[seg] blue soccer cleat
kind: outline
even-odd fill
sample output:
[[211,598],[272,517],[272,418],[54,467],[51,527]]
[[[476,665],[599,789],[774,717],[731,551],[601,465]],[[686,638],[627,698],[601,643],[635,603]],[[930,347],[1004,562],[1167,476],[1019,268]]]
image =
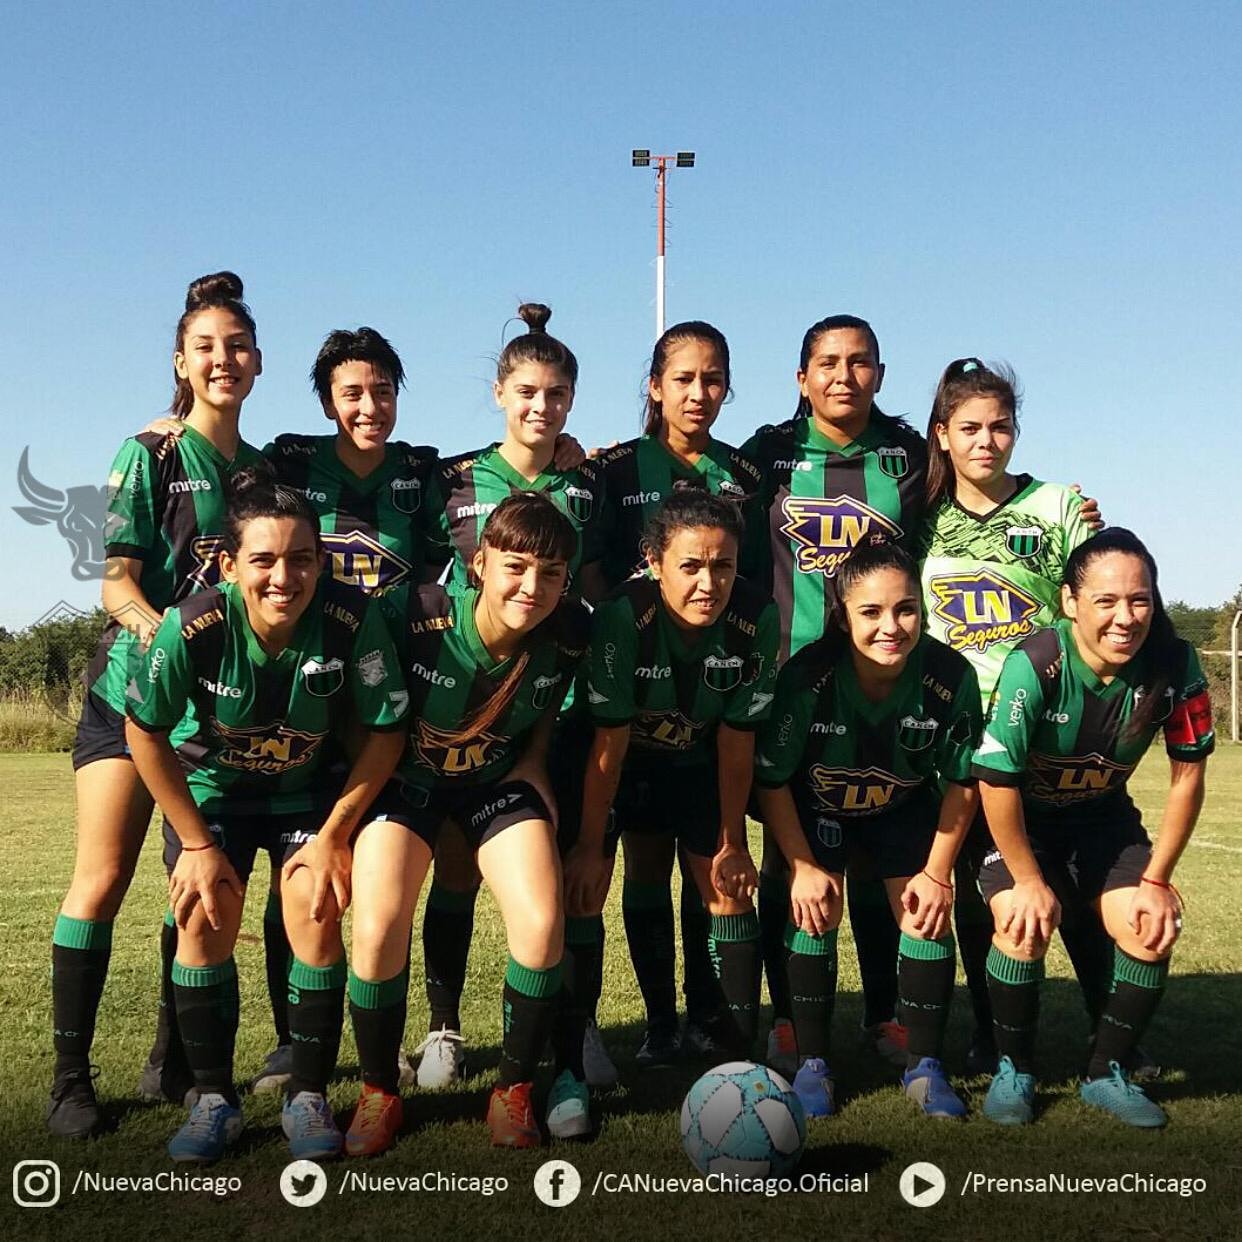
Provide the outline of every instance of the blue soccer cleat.
[[1030,1123],[1035,1115],[1033,1106],[1035,1087],[1035,1080],[1032,1074],[1017,1071],[1011,1059],[1006,1056],[1001,1059],[991,1083],[982,1109],[983,1115],[993,1122],[1003,1125],[1021,1125]]
[[547,1102],[547,1129],[551,1137],[559,1139],[581,1137],[590,1133],[591,1124],[587,1083],[576,1080],[570,1070],[566,1069],[559,1074],[551,1087]]
[[227,1102],[223,1095],[214,1092],[200,1095],[190,1112],[188,1119],[167,1145],[169,1154],[174,1161],[207,1163],[219,1159],[240,1134],[243,1124],[241,1109]]
[[967,1116],[967,1107],[951,1088],[939,1059],[924,1057],[912,1068],[905,1071],[901,1081],[906,1096],[916,1102],[928,1117],[957,1119]]
[[282,1111],[282,1129],[288,1140],[290,1153],[296,1159],[318,1160],[335,1158],[341,1154],[343,1137],[335,1122],[330,1105],[322,1094],[303,1091],[285,1101]]
[[1131,1082],[1117,1062],[1109,1061],[1109,1076],[1082,1082],[1079,1094],[1085,1103],[1109,1113],[1128,1125],[1141,1128],[1158,1128],[1167,1124],[1167,1116],[1162,1109],[1145,1095],[1142,1089]]
[[807,1058],[797,1071],[792,1086],[808,1118],[821,1118],[830,1116],[835,1112],[834,1084],[825,1061],[821,1058]]

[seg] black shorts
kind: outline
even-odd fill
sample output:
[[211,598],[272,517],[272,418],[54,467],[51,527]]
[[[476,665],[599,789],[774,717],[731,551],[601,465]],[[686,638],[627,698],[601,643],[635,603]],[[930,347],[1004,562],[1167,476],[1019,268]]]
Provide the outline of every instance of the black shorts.
[[[1030,844],[1044,879],[1063,907],[1071,909],[1084,903],[1091,904],[1104,893],[1120,888],[1137,887],[1150,861],[1152,845],[1136,814],[1099,822],[1090,827],[1076,826],[1069,830],[1034,826],[1027,827]],[[1013,878],[999,851],[994,846],[983,859],[978,878],[980,892],[989,904],[996,895],[1014,887]]]
[[896,810],[881,815],[844,817],[798,805],[802,828],[818,865],[833,874],[845,873],[848,861],[853,870],[856,861],[866,874],[881,880],[915,875],[924,869],[937,829],[939,810],[936,799],[929,795],[917,794]]
[[84,699],[72,749],[72,767],[75,772],[85,766],[98,760],[118,758],[130,760],[131,756],[125,735],[126,717],[93,692],[88,692]]
[[[580,834],[585,771],[594,735],[590,722],[577,720],[559,722],[549,747],[547,770],[557,804],[557,845],[560,856],[564,858],[577,842]],[[603,845],[605,856],[615,857],[619,837],[615,810],[610,810],[606,824]]]
[[641,835],[672,835],[688,852],[711,859],[719,849],[721,820],[718,779],[716,765],[682,766],[649,766],[645,764],[624,768],[614,805],[617,832]]
[[[282,814],[263,813],[223,814],[203,813],[209,829],[243,884],[248,882],[258,850],[269,852],[274,867],[283,866],[304,844],[318,833],[326,818],[327,808],[321,806],[315,810]],[[163,825],[164,848],[163,855],[167,870],[171,873],[182,852],[182,846],[168,819],[164,816]]]
[[494,836],[517,823],[535,819],[551,821],[552,817],[541,796],[528,782],[503,780],[459,789],[428,790],[395,780],[389,781],[364,818],[364,822],[383,820],[398,823],[421,838],[433,851],[440,826],[448,818],[458,825],[470,848],[475,851]]

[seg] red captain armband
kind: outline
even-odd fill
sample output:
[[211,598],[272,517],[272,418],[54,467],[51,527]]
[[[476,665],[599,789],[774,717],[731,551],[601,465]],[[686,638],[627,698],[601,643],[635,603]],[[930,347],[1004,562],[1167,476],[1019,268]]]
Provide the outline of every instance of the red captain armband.
[[1213,719],[1209,694],[1206,689],[1177,705],[1164,725],[1166,744],[1170,747],[1185,748],[1200,745],[1213,731]]

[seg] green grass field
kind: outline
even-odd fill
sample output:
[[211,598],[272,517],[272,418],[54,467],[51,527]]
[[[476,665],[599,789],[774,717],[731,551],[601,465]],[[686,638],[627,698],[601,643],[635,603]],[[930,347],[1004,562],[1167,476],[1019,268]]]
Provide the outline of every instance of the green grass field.
[[[866,1194],[812,1193],[775,1198],[684,1193],[591,1195],[598,1175],[632,1173],[689,1177],[695,1172],[681,1151],[677,1116],[683,1094],[703,1066],[641,1074],[631,1059],[641,1035],[641,1004],[625,951],[617,890],[608,911],[609,942],[601,1023],[622,1073],[622,1085],[595,1100],[601,1124],[595,1141],[523,1153],[493,1152],[481,1120],[498,1052],[504,938],[486,894],[481,900],[463,1018],[472,1053],[470,1078],[455,1092],[408,1098],[406,1131],[395,1152],[350,1169],[377,1177],[434,1173],[508,1179],[508,1189],[491,1195],[400,1190],[337,1193],[346,1165],[329,1166],[328,1195],[306,1211],[285,1204],[276,1184],[287,1159],[275,1098],[246,1100],[247,1127],[240,1146],[214,1172],[242,1180],[238,1193],[70,1194],[80,1171],[135,1176],[171,1170],[164,1144],[182,1118],[179,1109],[137,1103],[131,1096],[153,1029],[164,884],[156,833],[150,834],[131,893],[116,926],[112,966],[95,1044],[100,1094],[113,1126],[104,1137],[83,1145],[51,1140],[41,1126],[51,1065],[49,932],[73,862],[73,796],[68,755],[0,755],[7,813],[0,828],[6,865],[0,1059],[0,1138],[7,1179],[15,1161],[48,1158],[62,1167],[62,1203],[51,1210],[18,1209],[6,1184],[1,1193],[5,1237],[132,1239],[136,1237],[328,1237],[344,1229],[409,1236],[458,1231],[509,1238],[649,1235],[656,1230],[802,1233],[839,1231],[853,1238],[903,1238],[926,1231],[948,1237],[1220,1239],[1242,1237],[1242,1105],[1239,1088],[1242,939],[1230,900],[1242,855],[1242,750],[1227,747],[1211,761],[1207,809],[1177,877],[1188,904],[1186,928],[1165,1002],[1145,1043],[1168,1069],[1154,1093],[1172,1117],[1164,1133],[1138,1133],[1086,1110],[1077,1100],[1075,1075],[1086,1035],[1085,1017],[1059,947],[1050,958],[1041,1029],[1042,1078],[1039,1122],[1016,1133],[993,1126],[977,1115],[987,1081],[964,1082],[974,1115],[963,1124],[927,1122],[899,1093],[890,1070],[855,1042],[860,1010],[852,946],[843,934],[833,1064],[843,1104],[837,1117],[813,1126],[800,1171],[868,1176]],[[1202,1177],[1207,1191],[1189,1198],[1173,1193],[958,1195],[969,1171],[995,1176]],[[237,954],[244,1004],[236,1061],[239,1079],[252,1074],[272,1042],[262,965],[261,901],[252,899]],[[541,1205],[531,1191],[534,1172],[550,1155],[572,1160],[584,1182],[580,1199],[559,1211]],[[921,1159],[939,1164],[948,1179],[946,1197],[926,1211],[906,1206],[897,1192],[901,1170]],[[1166,764],[1154,753],[1133,784],[1149,824],[1157,824]],[[357,1095],[352,1038],[347,1028],[333,1102],[344,1113]],[[968,1002],[959,987],[946,1060],[960,1066],[968,1033]],[[409,1044],[419,1039],[427,1010],[418,986],[412,989]]]

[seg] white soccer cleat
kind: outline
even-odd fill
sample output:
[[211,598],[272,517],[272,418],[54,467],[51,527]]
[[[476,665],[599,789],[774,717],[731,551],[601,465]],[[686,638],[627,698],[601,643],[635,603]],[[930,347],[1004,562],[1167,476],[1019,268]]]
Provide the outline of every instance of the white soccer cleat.
[[618,1081],[618,1070],[609,1055],[596,1022],[593,1018],[588,1023],[584,1032],[582,1056],[583,1068],[587,1085],[593,1088],[605,1088],[614,1086]]
[[465,1057],[461,1032],[443,1026],[440,1030],[431,1032],[414,1051],[414,1055],[421,1055],[416,1077],[419,1087],[430,1090],[443,1090],[462,1079]]

